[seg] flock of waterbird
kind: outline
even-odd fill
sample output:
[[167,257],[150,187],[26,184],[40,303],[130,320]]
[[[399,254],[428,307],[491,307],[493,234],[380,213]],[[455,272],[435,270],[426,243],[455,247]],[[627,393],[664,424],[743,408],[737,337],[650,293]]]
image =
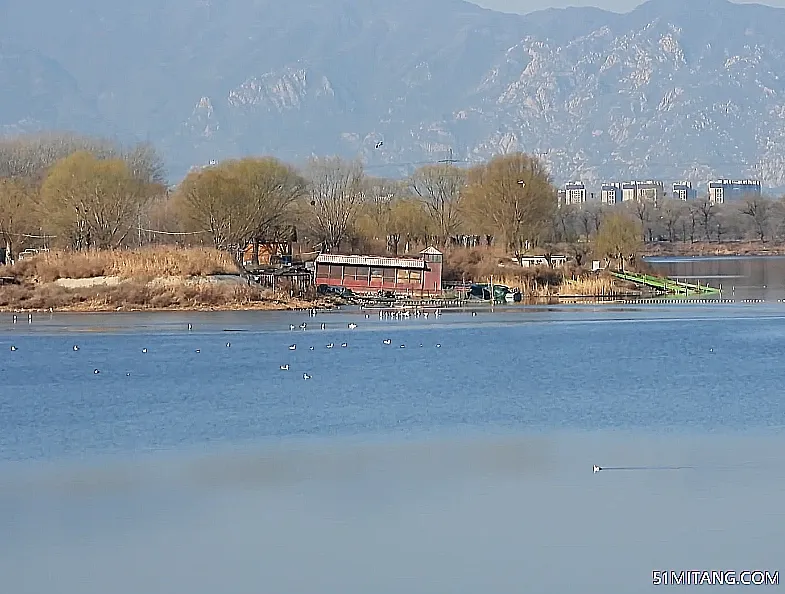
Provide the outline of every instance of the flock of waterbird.
[[[379,319],[406,319],[411,317],[428,319],[430,312],[413,311],[415,312],[403,311],[379,311]],[[278,367],[282,371],[289,371],[291,366],[287,363]],[[357,328],[358,324],[352,322],[347,324],[348,329],[352,330]],[[304,322],[299,325],[299,329],[303,331],[307,330],[308,324]],[[293,351],[297,350],[297,343],[289,344],[288,350]],[[305,371],[302,376],[305,381],[313,377]],[[383,344],[388,346],[392,344],[392,340],[388,338],[382,341]],[[80,351],[80,346],[75,343],[71,349],[75,352]],[[330,349],[335,347],[335,343],[331,342],[325,345],[325,348]],[[18,317],[15,313],[11,319],[14,324],[18,323]],[[433,312],[434,317],[437,318],[442,314],[438,309]],[[296,331],[298,327],[290,323],[289,328],[290,331]],[[309,310],[309,316],[313,317],[317,314],[316,310]],[[33,320],[33,316],[31,312],[28,316],[28,323],[32,324]],[[320,323],[320,330],[326,330],[328,326],[324,323]],[[348,348],[348,342],[341,342],[340,348]],[[11,345],[10,350],[14,352],[19,350],[16,345]],[[187,327],[189,332],[193,330],[193,325],[188,322]],[[102,372],[97,368],[92,371],[96,376]],[[148,354],[148,349],[143,347],[141,350],[142,354]],[[226,348],[231,348],[231,342],[226,342]],[[308,350],[315,351],[315,346],[310,346]],[[194,353],[200,353],[202,349],[195,349]],[[403,349],[407,346],[402,343],[399,348]],[[438,343],[434,346],[439,349],[442,345]],[[366,320],[371,315],[365,314]],[[418,346],[422,347],[424,346],[421,342]],[[125,376],[131,376],[130,371]],[[476,311],[471,313],[476,316]]]
[[[430,312],[413,311],[415,312],[403,311],[385,311],[383,310],[379,312],[379,319],[404,319],[412,317],[428,319]],[[282,371],[290,371],[290,364],[287,363],[278,367]],[[308,327],[307,321],[299,325],[299,330],[306,331]],[[347,325],[348,329],[353,330],[359,326],[352,322]],[[334,349],[335,343],[331,342],[325,345],[325,349]],[[293,343],[287,348],[291,351],[297,350],[297,344]],[[388,346],[392,344],[392,339],[384,339],[382,343]],[[298,327],[293,324],[289,324],[289,331],[296,331]],[[438,318],[442,313],[438,309],[433,312],[434,317]],[[307,373],[303,373],[302,377],[306,380],[313,377]],[[316,310],[309,310],[309,315],[312,317],[316,315]],[[348,348],[348,343],[344,342],[340,344],[340,348]],[[320,329],[326,331],[326,324],[321,322]],[[370,318],[370,314],[365,313],[365,319]],[[434,346],[439,349],[442,345],[438,343]],[[406,344],[401,344],[399,348],[406,348]],[[315,347],[310,345],[309,350],[314,351]],[[474,311],[472,315],[477,315]],[[424,346],[421,342],[420,347]]]
[[[411,317],[429,319],[429,312],[416,311],[412,312],[406,310],[398,311],[390,311],[380,310],[378,319],[407,319]],[[604,467],[594,464],[592,468],[594,474],[604,470],[679,470],[693,467],[616,467],[612,468]],[[291,366],[287,363],[279,366],[280,371],[289,371]],[[307,330],[308,324],[304,322],[299,325],[299,329],[303,331]],[[297,343],[289,344],[288,350],[293,351],[297,350]],[[352,322],[346,326],[351,330],[356,329],[358,325]],[[392,340],[388,338],[381,342],[387,346],[392,345]],[[311,379],[311,375],[305,372],[301,375],[304,380]],[[75,343],[71,349],[75,352],[80,351],[80,346]],[[293,324],[289,324],[289,331],[295,331],[298,327]],[[440,317],[441,313],[438,309],[433,312],[435,318]],[[31,312],[28,316],[28,323],[32,325],[33,317]],[[334,348],[335,344],[331,342],[324,346],[329,349]],[[15,325],[18,321],[18,316],[14,313],[12,320]],[[326,323],[320,323],[320,330],[327,330]],[[316,316],[317,310],[309,310],[309,316]],[[13,345],[9,349],[14,352],[19,350],[17,346]],[[193,330],[193,325],[188,322],[187,327],[189,332]],[[341,342],[340,347],[347,348],[348,342]],[[101,374],[100,370],[96,368],[92,371],[96,375]],[[148,348],[142,348],[141,353],[148,354]],[[226,342],[226,348],[231,348],[231,342]],[[309,346],[310,351],[316,350],[314,346]],[[401,344],[399,348],[404,349],[407,345]],[[441,344],[436,342],[435,347],[440,348]],[[202,349],[195,349],[195,353],[200,353]],[[476,312],[472,312],[471,316],[476,316]],[[365,319],[371,316],[365,313]],[[130,371],[125,376],[131,376]],[[420,342],[419,347],[425,346]],[[713,348],[709,351],[714,353]]]

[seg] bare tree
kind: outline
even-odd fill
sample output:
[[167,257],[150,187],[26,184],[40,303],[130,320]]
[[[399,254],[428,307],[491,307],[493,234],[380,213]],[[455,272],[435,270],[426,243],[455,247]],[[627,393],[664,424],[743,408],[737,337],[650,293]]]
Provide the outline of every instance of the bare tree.
[[760,196],[750,196],[745,199],[740,209],[740,213],[749,217],[754,227],[756,235],[761,242],[765,243],[767,234],[769,233],[772,214],[772,205],[770,201]]
[[311,212],[314,231],[318,237],[325,252],[329,252],[340,247],[341,242],[346,238],[349,227],[353,223],[365,196],[363,167],[359,162],[347,162],[337,157],[311,159],[306,169],[306,177],[309,183]]
[[[164,191],[154,197],[142,213],[140,222],[143,229],[140,234],[142,238],[141,243],[148,243],[178,245],[182,246],[200,242],[202,238],[199,234],[188,235],[187,221],[176,192]],[[148,229],[154,232],[147,232]]]
[[639,221],[643,240],[650,242],[653,240],[652,234],[653,235],[651,223],[652,212],[655,205],[650,201],[642,198],[638,198],[632,201],[631,206],[632,211]]
[[497,234],[501,236],[507,248],[512,249],[520,264],[528,244],[534,245],[551,230],[554,213],[557,207],[557,193],[544,166],[534,157],[521,153],[495,157],[486,164],[470,169],[466,191],[466,209],[472,223],[479,230],[489,235]]
[[0,142],[0,175],[10,177],[20,177],[36,181],[42,181],[48,169],[61,160],[77,152],[87,152],[103,158],[109,158],[117,156],[117,147],[109,141],[70,134],[47,133],[13,138]]
[[772,237],[781,240],[785,239],[785,198],[781,198],[775,201],[772,201]]
[[[209,234],[215,248],[225,250],[234,245],[239,245],[238,235],[233,234],[232,224],[235,220],[235,231],[237,231],[241,221],[249,222],[249,218],[241,212],[248,206],[244,204],[240,182],[224,169],[215,167],[190,172],[180,185],[177,191],[178,205],[188,231],[193,232],[203,231]],[[241,228],[238,233],[247,235],[249,232],[247,228]]]
[[192,225],[209,233],[216,248],[231,251],[237,258],[240,251],[253,242],[255,249],[255,259],[258,259],[258,242],[262,239],[274,242],[280,233],[291,233],[287,228],[289,209],[295,202],[306,195],[306,182],[293,168],[273,158],[268,157],[227,161],[215,166],[193,172],[186,177],[178,191],[182,207]]
[[573,241],[568,244],[568,250],[574,261],[577,266],[582,266],[586,257],[590,254],[589,246],[590,244],[583,242]]
[[696,238],[696,233],[700,217],[699,207],[697,203],[694,202],[688,205],[687,214],[682,224],[683,230],[683,239],[686,243],[688,237],[691,244],[695,242]]
[[120,158],[126,162],[132,175],[146,183],[164,185],[166,184],[166,171],[162,157],[160,155],[150,143],[140,143],[128,149],[121,149],[116,151],[116,155],[112,154],[114,150],[108,152],[110,156],[115,156]]
[[4,245],[6,261],[13,259],[15,255],[15,248],[20,243],[35,210],[35,189],[23,180],[6,178],[0,178],[0,240]]
[[716,215],[716,205],[707,198],[703,198],[694,203],[694,207],[700,224],[702,228],[707,241],[711,241],[712,224]]
[[576,216],[576,209],[571,205],[566,205],[556,210],[553,223],[554,227],[554,237],[557,241],[561,241],[573,243],[577,242],[574,229]]
[[134,177],[124,161],[117,159],[98,159],[88,152],[77,152],[58,162],[50,171],[41,189],[42,212],[46,214],[46,221],[57,236],[70,238],[72,247],[78,249],[119,247],[136,225],[142,208],[149,200],[153,193],[151,185]]
[[594,241],[594,250],[596,255],[611,260],[617,260],[620,270],[624,270],[624,260],[633,260],[641,246],[641,236],[638,223],[632,218],[622,212],[613,212],[606,217]]
[[685,214],[684,202],[679,200],[669,199],[665,199],[661,204],[659,208],[660,216],[665,227],[668,236],[668,240],[672,243],[676,241],[676,231]]
[[463,189],[466,184],[466,171],[448,164],[427,165],[417,170],[409,180],[410,187],[414,194],[422,201],[434,223],[434,227],[437,232],[439,241],[442,246],[446,246],[450,238],[456,234],[460,226],[460,205]]
[[402,197],[403,191],[401,182],[380,178],[367,178],[364,180],[365,190],[363,194],[363,201],[359,210],[358,224],[365,232],[368,237],[378,240],[385,238],[389,234],[390,223],[395,202]]
[[602,204],[588,205],[586,209],[589,215],[593,229],[593,231],[595,234],[599,232],[602,222],[605,216],[605,210]]
[[77,152],[87,152],[100,159],[121,159],[127,163],[132,175],[149,183],[164,184],[166,175],[162,159],[151,144],[143,143],[127,148],[114,141],[66,133],[47,133],[11,138],[0,141],[0,177],[17,177],[42,182],[48,170],[59,161]]
[[429,225],[433,225],[433,222],[421,201],[411,198],[402,198],[394,202],[389,223],[389,231],[388,238],[390,245],[390,251],[398,256],[401,242],[403,242],[404,251],[408,251],[411,244],[419,242],[427,242],[427,238],[430,234]]
[[593,229],[593,213],[589,209],[585,208],[580,208],[577,213],[577,217],[586,240],[589,240]]

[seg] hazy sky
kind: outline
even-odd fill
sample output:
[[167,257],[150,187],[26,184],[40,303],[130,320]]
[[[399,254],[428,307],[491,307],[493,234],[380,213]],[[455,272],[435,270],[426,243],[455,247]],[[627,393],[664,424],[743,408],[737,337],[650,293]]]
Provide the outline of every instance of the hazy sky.
[[[585,6],[593,6],[618,12],[627,12],[643,2],[636,0],[469,0],[476,4],[488,8],[510,12],[525,13],[550,7]],[[753,3],[785,8],[785,0],[770,0],[751,2],[747,0],[737,0],[737,3]]]

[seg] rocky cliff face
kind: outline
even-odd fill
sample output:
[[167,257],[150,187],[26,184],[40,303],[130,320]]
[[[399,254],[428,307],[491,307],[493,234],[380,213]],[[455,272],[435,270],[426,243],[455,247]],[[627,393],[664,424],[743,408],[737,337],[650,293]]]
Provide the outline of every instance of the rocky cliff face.
[[178,0],[101,1],[7,0],[6,18],[0,22],[0,36],[12,45],[0,45],[1,129],[7,133],[44,128],[72,129],[154,141],[167,154],[173,179],[193,165],[238,155],[270,153],[296,163],[315,153],[364,157],[370,171],[379,175],[403,175],[419,164],[449,156],[471,163],[505,151],[521,150],[541,154],[559,182],[578,178],[593,184],[605,179],[688,179],[700,184],[713,177],[756,177],[769,187],[785,187],[785,40],[785,10],[713,0],[652,0],[624,16],[593,9],[550,10],[523,16],[495,13],[458,0],[289,0],[229,0],[219,3]]

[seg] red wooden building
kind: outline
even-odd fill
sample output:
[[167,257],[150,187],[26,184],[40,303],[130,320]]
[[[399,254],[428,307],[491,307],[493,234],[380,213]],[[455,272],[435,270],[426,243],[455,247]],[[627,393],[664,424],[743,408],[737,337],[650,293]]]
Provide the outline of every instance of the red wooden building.
[[317,285],[342,286],[358,293],[375,293],[381,290],[406,295],[439,295],[442,290],[442,275],[443,255],[432,246],[421,252],[419,257],[386,257],[351,255],[321,254],[316,258],[315,278]]

